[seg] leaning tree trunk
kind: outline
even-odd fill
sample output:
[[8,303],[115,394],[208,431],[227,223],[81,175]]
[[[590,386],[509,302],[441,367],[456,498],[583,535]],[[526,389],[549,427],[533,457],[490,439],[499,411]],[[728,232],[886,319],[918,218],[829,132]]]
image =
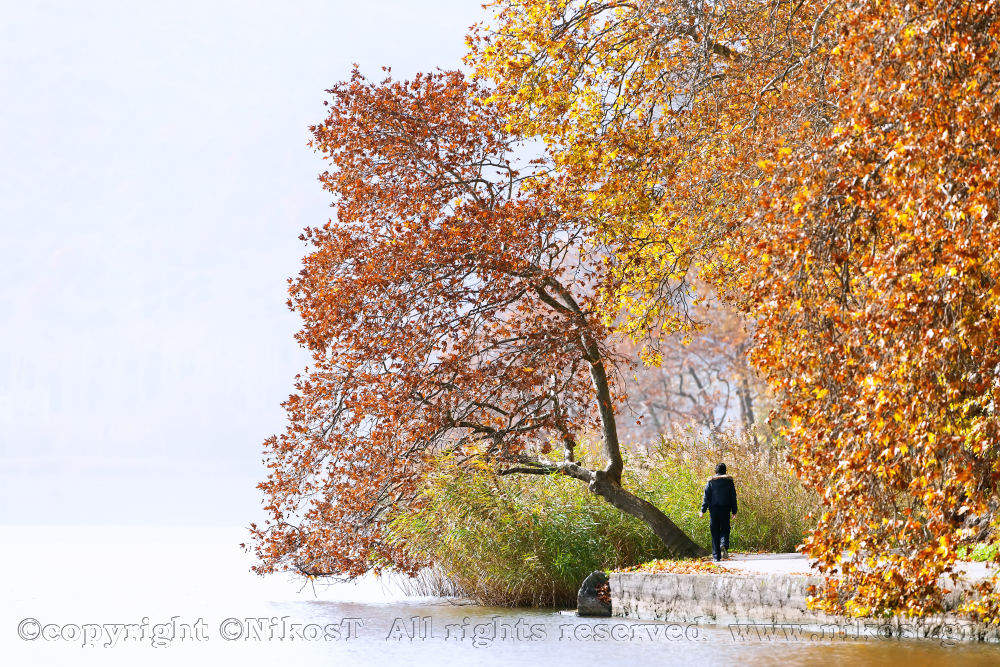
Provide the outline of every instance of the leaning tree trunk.
[[624,467],[612,404],[609,384],[603,362],[599,359],[591,364],[591,374],[600,411],[603,447],[607,462],[605,469],[591,472],[589,486],[592,492],[602,497],[614,507],[646,523],[674,555],[684,557],[702,557],[710,554],[707,550],[696,543],[661,511],[651,503],[628,492],[621,486],[621,478]]
[[591,491],[599,495],[616,508],[645,522],[661,540],[672,554],[679,557],[703,557],[709,555],[709,551],[692,540],[688,535],[660,510],[652,504],[628,492],[621,486],[608,479],[604,471],[596,471],[590,486]]
[[566,461],[556,464],[543,464],[533,461],[523,461],[528,465],[515,467],[504,470],[501,474],[523,473],[528,474],[549,474],[561,472],[587,483],[591,491],[605,499],[609,504],[647,524],[665,545],[672,555],[679,557],[704,557],[709,555],[709,551],[696,543],[661,511],[651,503],[628,492],[604,470],[593,471],[583,467],[572,461]]
[[709,555],[709,551],[695,542],[667,516],[651,503],[632,494],[622,487],[621,482],[624,465],[620,450],[607,376],[602,362],[598,356],[596,362],[591,361],[591,372],[600,411],[603,448],[607,463],[605,469],[593,471],[577,464],[573,459],[574,441],[568,432],[562,433],[565,444],[565,460],[561,463],[543,463],[531,460],[524,460],[525,466],[518,466],[505,470],[501,474],[523,473],[528,474],[542,474],[563,473],[587,483],[590,491],[600,496],[617,509],[646,523],[675,557],[704,557]]

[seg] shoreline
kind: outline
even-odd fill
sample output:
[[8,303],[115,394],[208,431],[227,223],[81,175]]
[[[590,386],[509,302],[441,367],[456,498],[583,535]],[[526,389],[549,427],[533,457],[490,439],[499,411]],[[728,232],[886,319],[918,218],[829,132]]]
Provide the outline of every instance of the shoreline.
[[[612,616],[637,620],[651,620],[684,623],[698,622],[730,627],[736,637],[749,633],[756,640],[796,641],[803,637],[816,639],[931,638],[947,641],[971,641],[1000,642],[1000,625],[969,622],[949,613],[909,619],[898,616],[886,619],[860,618],[831,615],[808,609],[806,602],[809,587],[823,583],[823,577],[812,571],[805,556],[798,554],[770,554],[766,555],[735,555],[733,559],[718,563],[727,573],[611,572],[610,579]],[[969,583],[989,576],[990,570],[985,563],[963,563],[960,572],[964,577],[949,596],[949,608],[956,608]]]

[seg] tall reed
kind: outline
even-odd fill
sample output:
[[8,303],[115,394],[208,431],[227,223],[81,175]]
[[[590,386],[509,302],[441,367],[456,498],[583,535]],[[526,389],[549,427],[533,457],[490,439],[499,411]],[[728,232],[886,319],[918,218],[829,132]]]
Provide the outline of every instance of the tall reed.
[[720,433],[706,434],[692,427],[676,428],[661,435],[649,449],[637,448],[630,460],[632,490],[657,506],[699,543],[710,545],[708,518],[698,519],[705,485],[718,463],[725,462],[737,488],[739,512],[732,522],[730,550],[750,552],[793,552],[812,523],[807,517],[818,507],[818,497],[802,486],[791,470],[783,450],[759,444],[753,432],[729,430]]
[[[490,469],[465,470],[444,457],[429,479],[419,508],[394,518],[390,533],[413,553],[433,566],[408,584],[413,593],[467,596],[481,603],[508,606],[573,606],[580,583],[591,571],[621,569],[670,555],[646,524],[624,514],[592,494],[579,481],[562,476],[499,476]],[[690,428],[665,434],[649,448],[633,448],[627,459],[623,486],[657,505],[696,541],[709,545],[708,518],[698,519],[704,486],[716,463],[725,458],[736,481],[740,500],[740,516],[733,522],[732,551],[792,551],[799,542],[815,499],[804,491],[778,454],[757,448],[752,437],[733,432],[707,437]],[[594,446],[582,444],[584,463],[595,463]]]

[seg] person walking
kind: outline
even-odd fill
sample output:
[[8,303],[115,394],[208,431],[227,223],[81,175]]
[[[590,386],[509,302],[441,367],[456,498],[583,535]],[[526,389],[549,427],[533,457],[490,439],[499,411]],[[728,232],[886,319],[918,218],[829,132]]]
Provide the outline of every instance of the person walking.
[[736,489],[732,477],[727,474],[727,468],[725,463],[719,463],[716,467],[714,476],[710,478],[705,488],[703,501],[699,517],[703,517],[706,509],[709,513],[713,560],[718,561],[728,558],[728,550],[730,534],[730,514],[735,518],[738,510]]

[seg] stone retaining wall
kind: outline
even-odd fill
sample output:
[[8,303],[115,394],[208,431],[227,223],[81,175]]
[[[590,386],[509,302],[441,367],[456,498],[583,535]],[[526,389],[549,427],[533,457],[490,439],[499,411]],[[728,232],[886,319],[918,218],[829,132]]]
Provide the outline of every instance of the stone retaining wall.
[[919,619],[852,619],[815,612],[807,608],[806,601],[809,586],[822,583],[822,578],[799,575],[694,574],[636,573],[610,573],[612,615],[631,619],[727,625],[749,624],[753,626],[788,626],[824,635],[834,633],[836,628],[847,628],[841,632],[868,633],[874,636],[933,637],[967,640],[1000,641],[1000,628],[969,623],[948,615]]

